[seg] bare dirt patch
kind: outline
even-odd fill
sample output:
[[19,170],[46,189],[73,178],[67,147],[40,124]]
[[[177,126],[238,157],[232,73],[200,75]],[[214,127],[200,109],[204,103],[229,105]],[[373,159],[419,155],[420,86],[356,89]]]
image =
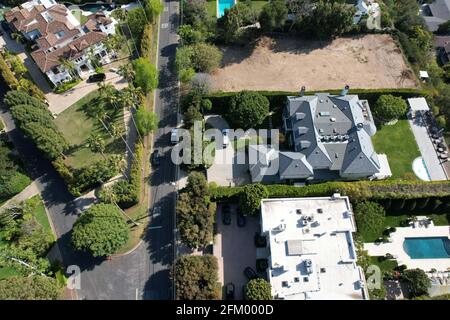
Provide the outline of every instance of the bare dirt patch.
[[287,38],[274,39],[265,37],[259,40],[254,47],[230,47],[224,48],[224,54],[223,67],[218,70],[211,76],[212,88],[217,91],[264,90],[274,90],[295,91],[304,85],[309,90],[332,89],[338,89],[347,84],[354,88],[416,88],[417,84],[415,77],[405,62],[401,52],[390,35],[367,35],[351,38],[338,38],[331,42],[326,42]]

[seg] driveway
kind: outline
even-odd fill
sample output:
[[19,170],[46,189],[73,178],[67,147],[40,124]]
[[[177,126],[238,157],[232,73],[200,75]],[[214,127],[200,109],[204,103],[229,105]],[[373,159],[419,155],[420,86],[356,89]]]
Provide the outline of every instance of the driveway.
[[[60,114],[74,103],[82,98],[94,90],[98,89],[98,83],[87,83],[87,80],[83,80],[80,83],[70,90],[62,94],[58,94],[51,92],[45,95],[49,103],[49,110],[53,113]],[[112,72],[106,72],[106,83],[112,83],[116,89],[120,90],[126,87],[128,83],[124,78],[117,74]]]
[[31,77],[39,88],[45,93],[48,93],[52,91],[51,87],[47,80],[41,72],[40,70],[34,62],[30,55],[26,53],[24,45],[12,39],[8,36],[5,31],[2,37],[6,45],[7,50],[16,53],[20,57],[28,71]]
[[221,207],[219,204],[217,218],[217,233],[213,249],[214,255],[218,258],[219,268],[219,281],[224,285],[231,282],[235,285],[235,299],[239,300],[243,300],[243,288],[248,281],[243,272],[245,268],[249,266],[256,271],[256,247],[254,243],[254,234],[259,231],[259,223],[257,217],[246,216],[246,227],[237,227],[236,210],[236,206],[232,204],[231,209],[232,221],[230,225],[223,225]]
[[[208,182],[214,182],[221,186],[232,186],[250,183],[250,177],[248,171],[248,164],[246,163],[245,154],[240,152],[236,152],[233,145],[233,139],[230,139],[230,144],[224,148],[221,146],[216,146],[215,157],[213,164],[207,171]],[[229,128],[228,124],[221,116],[215,115],[210,115],[205,117],[206,123],[221,131],[221,130]]]
[[427,130],[427,125],[423,117],[419,116],[412,118],[411,114],[408,114],[408,121],[412,130],[428,172],[431,179],[433,181],[447,180],[444,170],[439,159],[435,150],[432,142]]

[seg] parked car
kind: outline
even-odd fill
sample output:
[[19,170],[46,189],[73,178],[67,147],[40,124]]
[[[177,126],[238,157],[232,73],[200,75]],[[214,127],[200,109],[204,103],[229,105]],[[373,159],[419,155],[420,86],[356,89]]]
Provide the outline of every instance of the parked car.
[[171,131],[171,143],[173,144],[177,144],[179,141],[178,130],[177,128],[173,128]]
[[227,283],[225,287],[226,293],[226,300],[234,300],[235,298],[235,288],[234,284],[230,282],[231,283]]
[[245,227],[246,223],[246,217],[245,217],[240,209],[238,209],[237,212],[237,223],[238,227]]
[[158,166],[160,164],[160,160],[161,156],[159,149],[156,149],[152,154],[151,158],[151,162],[153,166]]
[[97,73],[95,74],[94,74],[90,76],[89,77],[87,81],[88,82],[97,82],[104,81],[106,79],[106,75],[103,73]]
[[244,274],[248,279],[249,280],[255,279],[259,278],[258,274],[256,272],[253,268],[249,267],[246,267],[244,270]]
[[229,138],[229,129],[224,129],[222,130],[223,142],[223,148],[226,148],[229,144],[230,143]]
[[118,73],[118,69],[116,68],[110,68],[109,71],[114,73]]
[[226,204],[222,206],[222,220],[224,225],[230,225],[231,223],[231,213],[230,206]]

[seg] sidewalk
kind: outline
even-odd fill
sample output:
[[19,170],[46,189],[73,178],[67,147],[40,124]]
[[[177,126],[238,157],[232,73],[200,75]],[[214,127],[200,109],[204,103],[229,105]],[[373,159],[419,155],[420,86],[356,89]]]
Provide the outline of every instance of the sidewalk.
[[1,209],[7,207],[9,204],[14,203],[19,203],[28,199],[38,194],[39,194],[38,186],[37,185],[36,180],[35,180],[21,192],[10,199],[3,204],[0,208]]

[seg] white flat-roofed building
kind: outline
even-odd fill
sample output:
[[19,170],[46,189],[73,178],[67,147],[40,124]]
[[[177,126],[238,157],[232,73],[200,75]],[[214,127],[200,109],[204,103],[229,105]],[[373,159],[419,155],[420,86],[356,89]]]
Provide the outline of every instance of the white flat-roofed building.
[[352,233],[356,231],[356,227],[350,203],[348,198],[336,194],[331,197],[266,199],[262,200],[261,207],[261,222],[262,234],[266,236],[268,246],[270,250],[268,274],[268,278],[272,286],[272,293],[275,299],[301,300],[306,299],[329,300],[368,299],[363,271],[356,263],[357,258]]

